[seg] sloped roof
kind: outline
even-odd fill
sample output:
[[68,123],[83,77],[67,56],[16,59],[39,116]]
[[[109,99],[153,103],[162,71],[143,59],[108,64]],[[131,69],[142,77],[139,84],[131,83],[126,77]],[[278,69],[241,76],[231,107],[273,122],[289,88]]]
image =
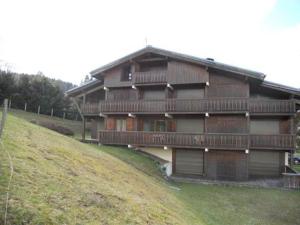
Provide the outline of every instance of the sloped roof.
[[141,56],[147,53],[152,53],[165,56],[171,58],[179,60],[197,64],[225,71],[230,72],[241,75],[250,77],[261,80],[265,79],[265,74],[258,72],[226,64],[221,63],[214,61],[202,58],[200,58],[188,55],[175,52],[157,48],[151,46],[147,46],[147,47],[135,52],[128,55],[112,62],[96,69],[90,72],[91,75],[97,78],[104,72],[116,66],[120,65],[129,61],[139,56]]
[[103,82],[104,81],[95,79],[90,81],[89,81],[81,85],[82,86],[75,87],[65,92],[65,94],[69,96],[70,97],[78,95],[83,92],[85,91],[93,88],[103,84]]
[[179,53],[157,48],[151,46],[147,46],[147,47],[128,55],[96,69],[90,72],[92,76],[97,78],[99,78],[88,82],[78,87],[72,88],[65,93],[70,97],[78,95],[86,91],[96,87],[103,84],[102,79],[98,80],[101,76],[102,73],[113,68],[114,67],[122,64],[134,59],[147,53],[152,53],[164,56],[182,61],[185,61],[221,70],[229,72],[236,74],[253,78],[259,80],[262,87],[264,87],[292,94],[300,97],[300,89],[291,87],[268,81],[265,81],[264,79],[266,75],[262,73],[229,65],[221,63],[206,59],[196,57]]
[[300,96],[300,89],[276,83],[264,80],[261,85],[263,87],[265,87],[280,91],[285,92],[296,95]]

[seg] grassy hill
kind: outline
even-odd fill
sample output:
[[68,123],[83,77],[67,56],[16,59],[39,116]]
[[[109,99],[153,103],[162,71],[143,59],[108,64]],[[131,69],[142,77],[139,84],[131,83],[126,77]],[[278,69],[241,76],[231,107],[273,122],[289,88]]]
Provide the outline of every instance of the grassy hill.
[[[28,121],[34,121],[44,123],[54,123],[61,126],[65,127],[73,131],[76,137],[80,137],[82,128],[81,121],[77,121],[59,118],[60,117],[53,117],[46,115],[42,114],[38,115],[37,113],[27,112],[23,110],[14,109],[10,109],[9,113],[19,118],[22,118]],[[87,123],[88,128],[89,127],[89,123]]]
[[186,184],[169,183],[162,179],[155,163],[150,159],[127,149],[108,147],[100,147],[81,143],[72,138],[64,136],[11,115],[9,115],[3,139],[3,144],[0,148],[0,224],[3,224],[5,205],[6,191],[9,175],[9,162],[5,149],[10,153],[14,167],[14,173],[10,189],[10,193],[7,224],[170,224],[290,224],[300,224],[299,218],[300,212],[300,192],[255,188],[247,188]]

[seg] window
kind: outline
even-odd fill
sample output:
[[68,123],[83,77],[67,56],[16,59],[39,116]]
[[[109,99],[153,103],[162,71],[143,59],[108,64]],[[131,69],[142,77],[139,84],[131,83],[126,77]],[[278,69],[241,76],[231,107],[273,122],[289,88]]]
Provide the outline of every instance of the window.
[[124,65],[121,76],[121,81],[130,81],[132,80],[131,65],[126,65],[125,67]]
[[165,99],[165,91],[163,90],[157,89],[159,90],[151,88],[153,89],[149,90],[144,90],[143,93],[143,99],[148,100],[152,100]]
[[164,120],[155,120],[155,131],[161,132],[165,132],[166,130],[166,124]]
[[165,132],[166,130],[166,121],[164,120],[145,120],[144,123],[143,129],[144,131]]
[[126,131],[126,119],[117,119],[116,122],[116,130],[119,131]]

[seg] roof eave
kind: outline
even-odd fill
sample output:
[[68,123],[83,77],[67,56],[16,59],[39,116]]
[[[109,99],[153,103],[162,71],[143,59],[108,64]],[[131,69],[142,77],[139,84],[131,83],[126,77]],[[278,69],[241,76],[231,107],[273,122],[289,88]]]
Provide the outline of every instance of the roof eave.
[[198,64],[212,68],[221,70],[241,75],[251,77],[255,79],[261,80],[265,80],[264,79],[266,75],[262,73],[241,68],[208,60],[187,55],[183,54],[162,49],[154,48],[149,46],[126,56],[119,59],[103,66],[92,71],[90,73],[93,77],[98,78],[100,77],[102,73],[114,67],[127,62],[131,60],[136,57],[145,53],[152,53],[161,54],[171,58],[174,58],[179,60],[186,61],[193,63]]
[[81,94],[90,88],[93,88],[95,84],[96,85],[101,84],[102,86],[102,81],[100,80],[94,80],[92,81],[91,81],[82,85],[71,89],[65,92],[65,95],[71,97],[73,97]]
[[272,82],[268,81],[263,81],[265,82],[262,82],[261,86],[264,87],[269,88],[283,92],[288,93],[294,95],[300,96],[300,91],[299,89],[287,86]]

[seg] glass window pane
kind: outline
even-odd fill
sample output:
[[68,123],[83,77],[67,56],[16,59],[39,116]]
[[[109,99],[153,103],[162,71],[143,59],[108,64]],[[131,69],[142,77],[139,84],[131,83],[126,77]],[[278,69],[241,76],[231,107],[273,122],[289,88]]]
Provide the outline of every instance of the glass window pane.
[[155,131],[160,132],[165,132],[166,130],[166,125],[164,120],[156,120],[156,124]]

